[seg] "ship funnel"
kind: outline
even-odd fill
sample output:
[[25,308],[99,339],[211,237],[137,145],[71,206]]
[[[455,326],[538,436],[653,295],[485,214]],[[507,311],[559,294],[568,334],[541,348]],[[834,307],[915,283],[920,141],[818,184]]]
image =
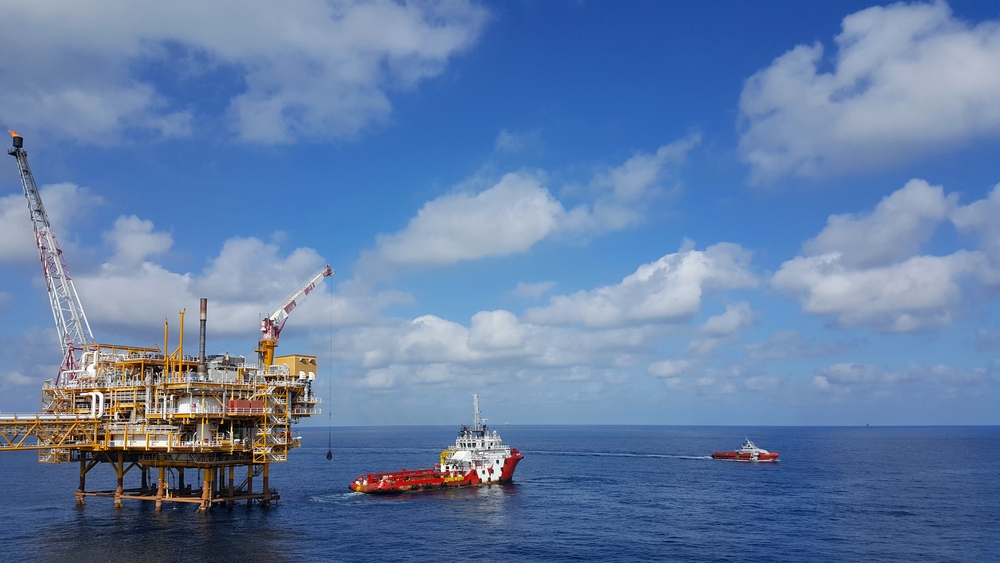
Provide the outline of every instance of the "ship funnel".
[[206,334],[207,308],[207,298],[201,298],[200,303],[200,325],[199,348],[199,362],[197,368],[197,373],[204,375],[207,371],[205,350]]

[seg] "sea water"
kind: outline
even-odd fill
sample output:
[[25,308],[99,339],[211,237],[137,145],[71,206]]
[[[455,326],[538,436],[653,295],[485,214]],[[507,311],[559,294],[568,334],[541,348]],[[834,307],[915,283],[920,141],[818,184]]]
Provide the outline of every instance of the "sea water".
[[[194,504],[167,504],[157,513],[151,503],[125,500],[125,508],[114,510],[111,499],[89,497],[85,507],[75,507],[73,493],[78,481],[77,464],[40,464],[33,452],[0,452],[0,561],[244,562],[327,561],[742,561],[1000,561],[1000,427],[734,427],[614,426],[501,426],[502,438],[525,454],[510,485],[374,496],[350,492],[347,485],[360,473],[431,466],[456,435],[457,427],[406,427],[302,428],[303,447],[292,451],[288,462],[272,465],[271,481],[282,499],[271,508],[215,506],[209,514],[196,514]],[[712,451],[737,449],[745,437],[781,455],[779,463],[748,463],[711,460]],[[99,465],[88,476],[88,490],[111,489],[115,485],[110,467]],[[126,487],[138,485],[138,470],[126,476]]]

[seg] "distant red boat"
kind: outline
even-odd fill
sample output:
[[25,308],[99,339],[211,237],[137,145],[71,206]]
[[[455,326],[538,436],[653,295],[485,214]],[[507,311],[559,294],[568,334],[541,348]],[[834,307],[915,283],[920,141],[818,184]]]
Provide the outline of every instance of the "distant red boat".
[[779,455],[777,452],[771,452],[757,447],[747,438],[745,442],[737,451],[723,452],[717,452],[713,453],[712,458],[717,459],[754,462],[776,462]]

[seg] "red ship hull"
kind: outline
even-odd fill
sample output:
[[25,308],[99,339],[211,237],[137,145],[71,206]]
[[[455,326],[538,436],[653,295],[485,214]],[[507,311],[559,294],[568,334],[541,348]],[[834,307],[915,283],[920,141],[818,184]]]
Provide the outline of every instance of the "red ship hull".
[[740,452],[715,452],[712,456],[713,459],[717,459],[743,461],[755,461],[762,462],[777,461],[779,453],[775,452],[761,453],[758,454],[756,459],[754,459],[753,454]]
[[439,471],[439,467],[414,470],[402,469],[396,472],[377,473],[362,475],[356,478],[349,486],[352,491],[373,494],[387,494],[457,487],[478,486],[510,482],[517,465],[523,457],[516,448],[512,448],[510,457],[505,460],[499,477],[494,477],[490,469],[483,479],[475,469],[465,474]]

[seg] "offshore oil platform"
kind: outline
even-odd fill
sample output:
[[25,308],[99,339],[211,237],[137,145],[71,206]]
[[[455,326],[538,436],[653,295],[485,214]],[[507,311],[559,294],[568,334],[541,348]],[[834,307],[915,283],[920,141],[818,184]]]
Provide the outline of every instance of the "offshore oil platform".
[[[31,173],[21,137],[11,130],[14,148],[7,153],[16,157],[63,355],[57,376],[43,383],[40,413],[0,415],[0,451],[37,450],[40,463],[79,463],[79,488],[75,491],[76,504],[83,505],[87,496],[112,497],[117,509],[125,498],[152,502],[159,511],[165,502],[197,504],[199,513],[209,510],[213,504],[242,502],[267,506],[280,498],[269,482],[269,464],[286,461],[289,451],[300,444],[300,438],[293,435],[292,426],[302,418],[320,414],[321,399],[311,391],[317,372],[316,357],[300,355],[274,356],[279,335],[290,312],[321,280],[335,273],[327,264],[262,320],[256,364],[228,354],[205,356],[207,299],[200,299],[199,355],[184,354],[184,311],[180,312],[179,344],[170,351],[168,326],[165,321],[162,349],[157,344],[147,347],[100,344],[95,340]],[[87,491],[87,473],[100,464],[109,464],[118,479],[115,490]],[[142,472],[139,487],[125,489],[124,478],[131,471]]]

